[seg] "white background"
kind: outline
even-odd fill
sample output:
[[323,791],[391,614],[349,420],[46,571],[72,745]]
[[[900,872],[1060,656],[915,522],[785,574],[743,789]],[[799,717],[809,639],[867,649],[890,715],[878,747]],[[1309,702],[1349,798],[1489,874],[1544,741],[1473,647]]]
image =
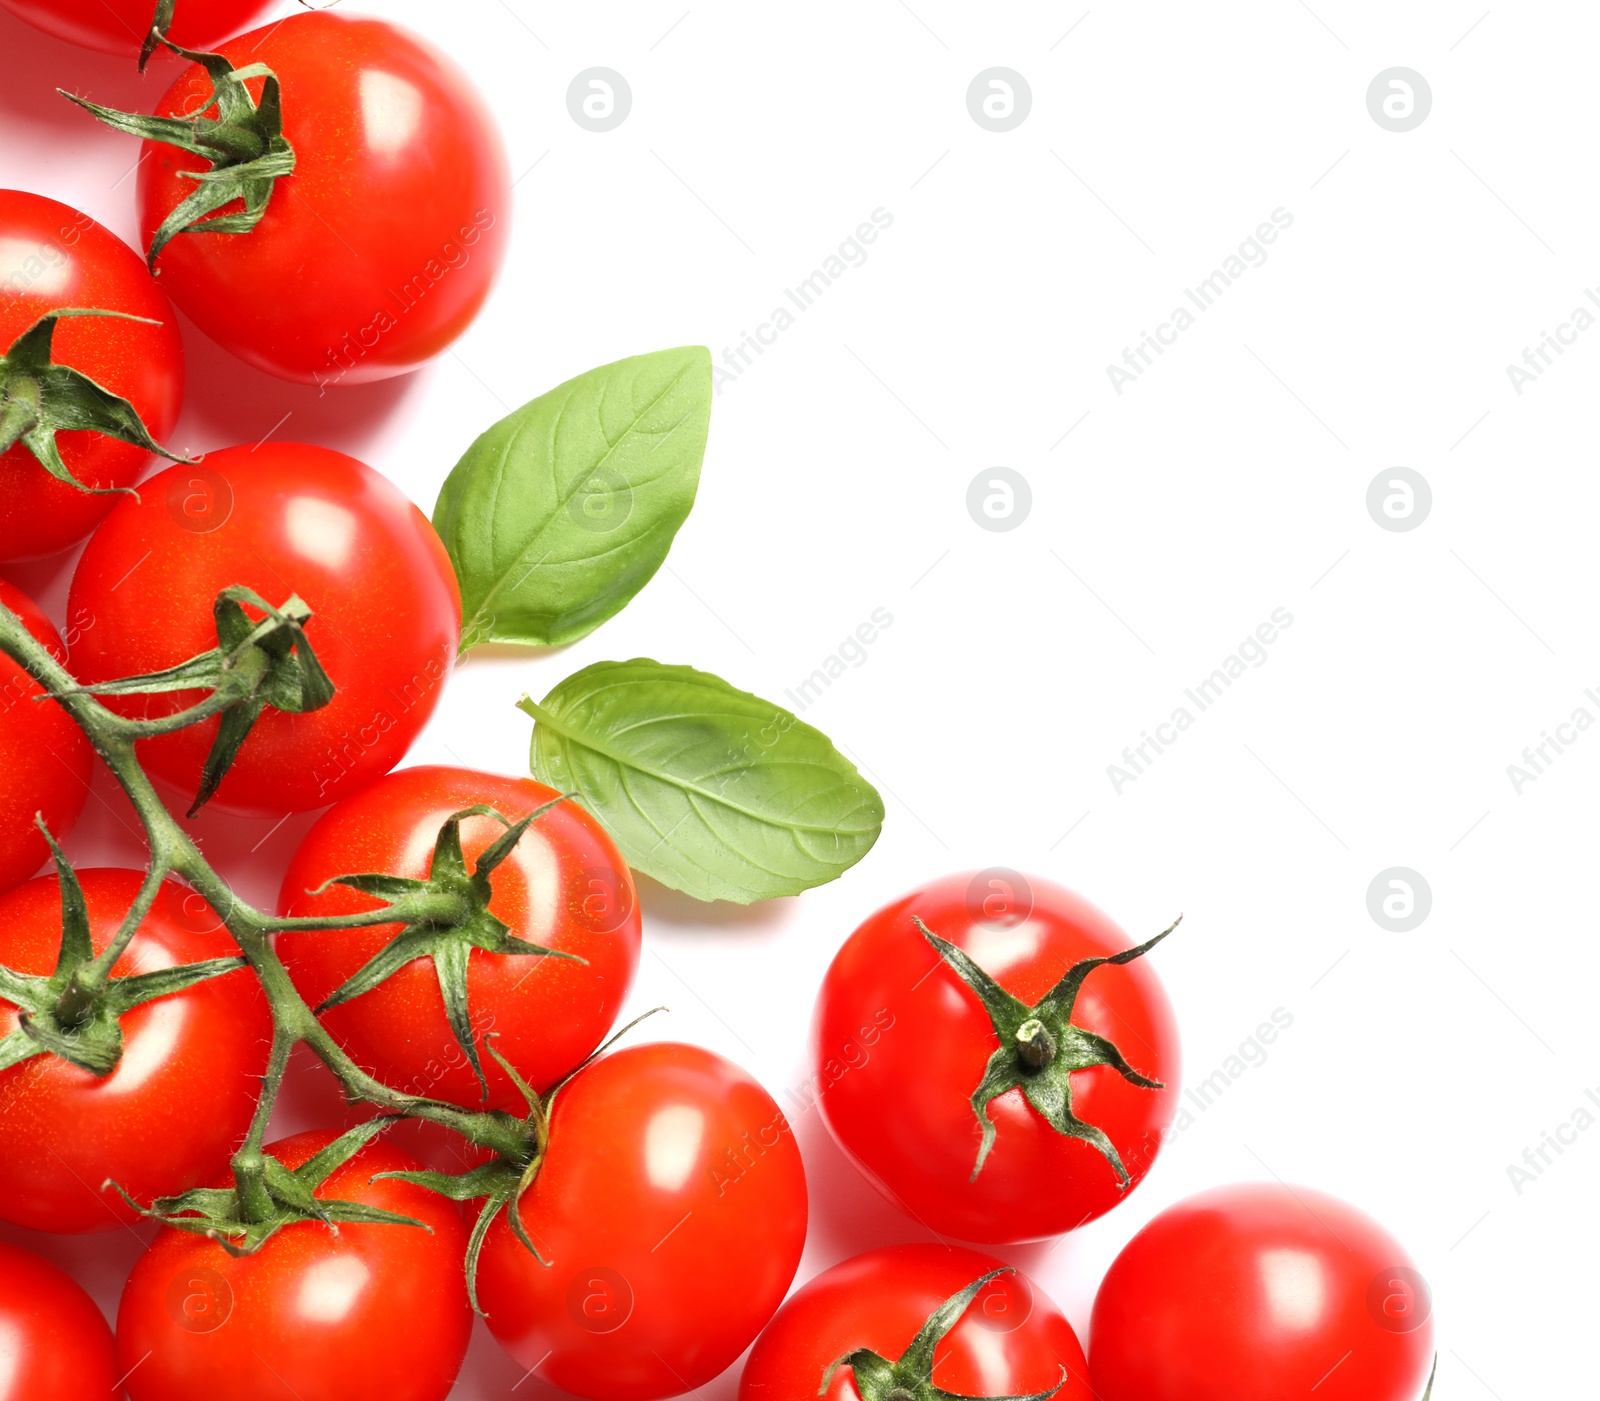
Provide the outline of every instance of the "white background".
[[[1600,17],[1577,3],[1483,10],[1484,2],[1063,6],[876,0],[783,7],[688,0],[582,5],[395,0],[379,8],[437,40],[471,68],[501,120],[518,182],[514,248],[497,296],[453,354],[408,380],[318,395],[256,375],[190,333],[191,392],[177,445],[199,451],[276,434],[354,451],[430,508],[441,479],[476,433],[508,409],[591,365],[670,344],[732,345],[878,207],[893,227],[717,401],[700,499],[664,570],[625,613],[579,645],[548,655],[475,656],[461,668],[413,758],[524,772],[529,725],[512,704],[593,660],[644,655],[701,666],[778,701],[880,606],[894,623],[805,716],[836,738],[885,794],[889,820],[874,852],[836,885],[753,908],[701,907],[646,882],[647,947],[634,1005],[671,1004],[659,1033],[704,1043],[746,1064],[780,1097],[801,1079],[812,992],[839,942],[874,907],[941,872],[1001,864],[1064,880],[1143,939],[1184,910],[1184,929],[1153,957],[1179,1011],[1189,1082],[1204,1080],[1278,1007],[1294,1026],[1163,1154],[1128,1204],[1061,1243],[1002,1252],[1035,1275],[1083,1331],[1098,1278],[1122,1243],[1161,1206],[1212,1183],[1273,1175],[1342,1194],[1388,1223],[1434,1286],[1442,1398],[1572,1396],[1593,1317],[1600,1132],[1589,1131],[1518,1195],[1506,1170],[1600,1086],[1591,859],[1600,735],[1590,731],[1518,796],[1505,768],[1600,685],[1593,616],[1595,330],[1519,396],[1505,370],[1600,282],[1600,215],[1592,159]],[[161,84],[0,18],[0,181],[67,200],[132,239],[134,146],[52,95],[59,82],[111,103],[150,105]],[[814,1192],[803,1278],[865,1247],[921,1236],[844,1163],[813,1113],[796,1118]],[[1117,396],[1104,369],[1280,206],[1293,226],[1139,381]],[[1294,616],[1269,655],[1119,796],[1106,769],[1278,607]],[[306,819],[280,828],[215,818],[200,825],[229,877],[267,899]],[[1020,71],[1034,95],[1029,119],[1004,135],[979,128],[964,99],[973,75],[996,64]],[[567,83],[594,64],[625,74],[635,105],[621,128],[595,135],[568,117]],[[1433,512],[1411,533],[1381,530],[1365,509],[1368,482],[1401,463],[1431,483]],[[1027,478],[1033,510],[1013,532],[979,530],[965,507],[969,481],[998,464]],[[1424,874],[1434,906],[1419,929],[1393,934],[1367,914],[1368,883],[1395,864]],[[1395,64],[1424,74],[1434,107],[1420,128],[1394,134],[1367,113],[1368,82]],[[27,1240],[92,1282],[109,1310],[138,1239]],[[138,861],[108,792],[72,843],[78,857]],[[505,1398],[521,1373],[480,1330],[459,1397]],[[59,614],[71,561],[16,571]],[[731,1397],[736,1368],[705,1390]]]

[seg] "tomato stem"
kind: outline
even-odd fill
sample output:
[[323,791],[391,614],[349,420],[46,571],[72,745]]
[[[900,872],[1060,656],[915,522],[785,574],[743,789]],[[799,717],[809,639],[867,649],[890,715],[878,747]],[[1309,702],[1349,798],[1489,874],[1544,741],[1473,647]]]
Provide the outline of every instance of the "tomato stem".
[[987,1109],[993,1100],[1016,1089],[1056,1133],[1081,1140],[1101,1153],[1116,1176],[1119,1188],[1126,1189],[1133,1180],[1116,1147],[1104,1130],[1079,1118],[1074,1111],[1073,1072],[1107,1066],[1135,1086],[1155,1091],[1165,1086],[1137,1072],[1111,1040],[1073,1024],[1073,1014],[1085,979],[1098,968],[1128,964],[1150,952],[1181,923],[1181,914],[1167,929],[1139,946],[1108,956],[1087,958],[1073,965],[1044,997],[1031,1007],[1006,990],[963,949],[937,935],[917,916],[912,917],[917,930],[987,1013],[999,1043],[969,1101],[982,1133],[972,1177],[975,1181],[997,1139],[997,1128]]
[[262,1089],[245,1141],[233,1156],[232,1165],[241,1218],[245,1221],[258,1223],[270,1220],[278,1208],[266,1186],[266,1159],[263,1151],[266,1129],[284,1077],[295,1038],[282,1023],[275,1023],[268,1065],[262,1077]]
[[149,912],[167,874],[166,866],[152,856],[144,880],[117,933],[102,952],[79,971],[57,1008],[57,1017],[64,1021],[80,1020],[103,990],[110,973]]
[[1030,1018],[1017,1029],[1014,1037],[1019,1058],[1030,1070],[1040,1070],[1049,1066],[1057,1056],[1058,1043],[1044,1022],[1036,1018]]
[[[293,1045],[302,1042],[330,1069],[350,1101],[372,1104],[387,1114],[435,1122],[521,1166],[536,1153],[527,1122],[497,1110],[475,1110],[398,1091],[361,1069],[330,1034],[304,1000],[272,946],[272,935],[286,931],[334,931],[410,922],[446,921],[458,912],[459,897],[432,891],[409,892],[393,905],[351,914],[290,919],[271,916],[238,897],[168,810],[137,759],[137,740],[180,727],[171,716],[156,724],[118,716],[80,686],[9,608],[0,602],[0,652],[14,659],[48,694],[82,729],[131,802],[144,830],[151,858],[140,890],[111,943],[75,977],[58,1010],[81,1018],[107,991],[110,972],[149,911],[168,875],[182,878],[214,909],[262,986],[274,1024],[273,1049],[252,1129],[234,1162],[244,1217],[267,1209],[265,1178],[272,1166],[260,1147]],[[194,723],[219,709],[215,696],[179,714]]]

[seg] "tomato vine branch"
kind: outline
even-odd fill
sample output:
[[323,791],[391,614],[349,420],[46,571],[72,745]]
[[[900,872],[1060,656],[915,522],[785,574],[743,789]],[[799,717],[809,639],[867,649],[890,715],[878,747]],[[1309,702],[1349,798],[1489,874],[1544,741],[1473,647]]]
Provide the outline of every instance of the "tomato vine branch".
[[[260,984],[270,1006],[274,1032],[272,1049],[251,1131],[234,1159],[241,1234],[256,1245],[271,1232],[252,1229],[291,1210],[333,1221],[327,1212],[304,1205],[312,1201],[303,1169],[292,1175],[262,1150],[266,1130],[294,1045],[304,1042],[338,1079],[349,1102],[372,1104],[385,1115],[423,1119],[440,1125],[522,1167],[535,1160],[542,1146],[526,1121],[499,1110],[475,1110],[397,1090],[361,1069],[322,1025],[300,994],[272,946],[272,935],[287,931],[335,931],[396,924],[421,928],[446,923],[463,914],[459,897],[425,885],[399,894],[381,908],[343,915],[288,918],[269,915],[237,897],[169,811],[137,759],[137,741],[199,722],[227,708],[223,685],[198,704],[158,720],[137,720],[116,714],[85,690],[28,630],[17,615],[0,602],[0,651],[18,663],[47,693],[33,702],[60,705],[83,731],[132,804],[144,830],[150,860],[139,892],[108,946],[74,973],[66,1010],[78,1015],[116,984],[109,976],[170,875],[188,883],[215,911]],[[205,1211],[216,1205],[173,1199],[138,1208],[177,1226],[176,1211]],[[286,607],[271,611],[280,626],[288,613],[296,634],[303,619]],[[350,1131],[364,1140],[382,1124]],[[190,1228],[203,1218],[190,1215]]]

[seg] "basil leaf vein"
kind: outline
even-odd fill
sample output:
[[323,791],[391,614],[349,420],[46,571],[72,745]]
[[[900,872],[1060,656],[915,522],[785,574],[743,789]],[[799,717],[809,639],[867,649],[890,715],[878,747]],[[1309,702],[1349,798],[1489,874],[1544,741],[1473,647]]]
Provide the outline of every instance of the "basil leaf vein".
[[538,704],[525,697],[519,706],[536,721],[530,754],[531,772],[544,783],[577,793],[611,835],[633,868],[699,899],[744,902],[793,894],[836,878],[870,851],[881,830],[885,811],[880,796],[826,736],[784,709],[690,667],[637,660],[596,663],[561,682]]
[[473,443],[441,488],[433,518],[462,586],[463,648],[490,641],[551,647],[580,639],[621,610],[658,571],[694,502],[707,439],[712,393],[710,351],[697,345],[636,356],[586,372],[535,399],[492,426]]

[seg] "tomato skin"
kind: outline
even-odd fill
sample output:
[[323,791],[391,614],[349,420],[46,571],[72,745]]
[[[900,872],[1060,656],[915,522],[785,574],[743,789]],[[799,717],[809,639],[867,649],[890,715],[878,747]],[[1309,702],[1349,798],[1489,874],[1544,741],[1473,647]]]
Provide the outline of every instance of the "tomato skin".
[[50,1262],[16,1246],[0,1241],[0,1401],[104,1401],[113,1396],[120,1375],[116,1370],[111,1330],[91,1298],[70,1276]]
[[[1422,1295],[1407,1294],[1408,1282],[1389,1283],[1392,1272],[1413,1270],[1411,1259],[1383,1227],[1355,1208],[1320,1191],[1271,1183],[1242,1183],[1205,1191],[1165,1210],[1142,1229],[1117,1257],[1101,1284],[1091,1317],[1090,1358],[1095,1391],[1102,1401],[1271,1401],[1315,1391],[1320,1401],[1418,1401],[1434,1354],[1432,1322]],[[1381,1323],[1385,1296],[1418,1305],[1408,1316]]]
[[[105,53],[137,56],[155,14],[157,0],[0,0],[0,4],[34,27],[57,38]],[[272,0],[177,0],[170,35],[181,47],[209,51],[220,40],[244,27],[270,6]]]
[[[443,351],[474,319],[495,278],[507,247],[511,207],[510,177],[497,128],[464,72],[426,41],[385,21],[320,11],[294,14],[276,25],[248,33],[218,50],[239,66],[264,62],[281,80],[285,136],[296,152],[296,170],[279,182],[261,222],[248,234],[182,233],[161,254],[156,267],[175,302],[213,339],[251,364],[288,380],[317,384],[369,382],[409,371]],[[181,172],[207,169],[205,161],[167,145],[146,141],[138,193],[145,247],[164,219],[195,187]],[[196,65],[183,72],[157,106],[158,115],[179,116],[208,99],[210,82]]]
[[[48,845],[34,822],[39,813],[59,842],[74,828],[88,794],[93,762],[93,747],[69,715],[54,703],[35,700],[44,690],[11,658],[0,654],[0,892],[33,875],[50,855]],[[66,651],[58,634],[32,600],[4,579],[0,579],[0,600],[21,618],[30,633],[65,665]]]
[[[1032,1005],[1082,958],[1118,953],[1138,943],[1087,901],[1055,883],[1030,876],[1031,908],[990,921],[973,893],[976,877],[964,873],[937,880],[873,913],[846,941],[823,979],[813,1026],[814,1091],[833,1136],[871,1181],[907,1212],[936,1232],[982,1243],[1026,1241],[1056,1235],[1102,1215],[1124,1197],[1111,1164],[1091,1145],[1057,1134],[1016,1089],[993,1101],[987,1111],[999,1132],[977,1181],[971,1180],[982,1133],[969,1102],[998,1040],[977,996],[940,959],[911,922],[917,915],[937,934],[965,950],[1008,991]],[[1165,1084],[1158,1092],[1133,1086],[1108,1066],[1073,1073],[1074,1112],[1106,1132],[1119,1151],[1135,1186],[1149,1170],[1177,1105],[1180,1052],[1174,1015],[1152,967],[1144,960],[1095,970],[1084,983],[1073,1022],[1118,1043],[1136,1070]]]
[[[628,866],[598,823],[576,803],[566,801],[539,818],[493,875],[491,909],[519,938],[588,960],[542,959],[471,952],[468,1000],[476,1031],[496,1034],[495,1047],[541,1092],[574,1069],[598,1046],[617,1017],[637,970],[642,926]],[[288,916],[339,914],[380,907],[378,900],[340,886],[309,894],[336,875],[374,871],[411,878],[425,878],[439,829],[453,813],[483,802],[514,822],[559,795],[531,778],[511,778],[438,765],[398,770],[329,810],[305,836],[286,873],[278,910]],[[322,1014],[323,1021],[358,1062],[395,1088],[478,1108],[482,1090],[448,1023],[432,960],[417,958],[375,990]],[[278,936],[277,948],[309,1005],[316,1006],[356,972],[398,932],[398,925],[369,929]],[[526,1105],[505,1072],[480,1048],[492,1106],[525,1115]],[[463,850],[469,864],[506,829],[492,818],[478,816],[462,823]]]
[[[68,318],[56,323],[51,359],[76,369],[132,403],[153,436],[168,447],[182,405],[185,363],[176,314],[139,255],[85,214],[41,195],[0,189],[0,354],[44,314],[66,308],[90,308],[123,312],[159,323],[152,325],[115,318]],[[89,532],[121,499],[118,495],[83,492],[51,477],[20,442],[0,455],[0,562],[48,556],[69,547]],[[153,457],[138,447],[89,431],[67,431],[56,438],[64,463],[79,481],[99,488],[132,486]]]
[[[217,645],[211,601],[227,585],[247,584],[276,606],[296,591],[314,611],[306,633],[337,692],[328,706],[306,714],[263,713],[212,802],[224,810],[265,815],[318,808],[359,789],[395,767],[431,714],[456,655],[460,625],[459,593],[450,561],[428,520],[395,486],[357,460],[318,446],[272,442],[211,453],[200,467],[177,465],[144,483],[139,501],[125,500],[91,537],[72,580],[68,609],[87,620],[74,657],[80,680],[103,681],[167,668]],[[215,720],[140,744],[146,770],[192,798],[217,727]],[[123,714],[165,715],[203,698],[202,691],[117,699]]]
[[[301,1222],[285,1227],[255,1254],[235,1260],[213,1241],[171,1228],[163,1229],[135,1265],[123,1292],[117,1322],[117,1350],[131,1401],[284,1401],[349,1401],[358,1397],[382,1397],[384,1401],[445,1401],[459,1372],[473,1326],[462,1269],[467,1235],[456,1204],[408,1182],[368,1180],[380,1172],[418,1169],[415,1160],[376,1140],[331,1175],[317,1196],[363,1203],[421,1220],[431,1231],[394,1224],[341,1224],[337,1236],[320,1223]],[[336,1136],[319,1129],[266,1146],[287,1167],[297,1168]]]
[[[811,1280],[786,1302],[753,1347],[740,1381],[738,1401],[816,1401],[825,1370],[845,1354],[864,1346],[896,1362],[938,1305],[1004,1263],[973,1250],[928,1243],[883,1247],[844,1261]],[[1031,1395],[1063,1383],[1052,1401],[1093,1401],[1086,1360],[1071,1325],[1047,1296],[1021,1272],[1014,1272],[990,1282],[938,1346],[932,1380],[945,1391],[964,1396]],[[851,1370],[840,1368],[824,1394],[828,1401],[860,1401]]]
[[491,1227],[479,1265],[479,1295],[493,1334],[510,1355],[554,1385],[596,1401],[652,1401],[698,1388],[732,1364],[777,1310],[798,1265],[805,1238],[807,1207],[804,1169],[788,1123],[766,1090],[737,1066],[697,1046],[657,1043],[616,1051],[580,1072],[554,1100],[549,1150],[521,1206],[523,1225],[550,1265],[542,1266],[519,1244],[503,1217]]
[[[54,1056],[37,1056],[0,1073],[0,1218],[31,1229],[67,1233],[107,1230],[139,1219],[114,1191],[97,1190],[110,1177],[142,1203],[199,1186],[221,1169],[246,1133],[266,1064],[272,1026],[264,995],[250,970],[241,969],[136,1008],[123,1017],[124,1052],[118,1067],[103,1080]],[[214,912],[192,891],[169,880],[114,971],[113,977],[238,953]],[[26,974],[53,972],[60,942],[60,895],[57,877],[36,878],[0,898],[0,962]],[[91,867],[78,872],[89,911],[91,939],[97,952],[109,943],[141,884],[142,872]],[[15,1008],[0,1001],[0,1036],[16,1028]]]

